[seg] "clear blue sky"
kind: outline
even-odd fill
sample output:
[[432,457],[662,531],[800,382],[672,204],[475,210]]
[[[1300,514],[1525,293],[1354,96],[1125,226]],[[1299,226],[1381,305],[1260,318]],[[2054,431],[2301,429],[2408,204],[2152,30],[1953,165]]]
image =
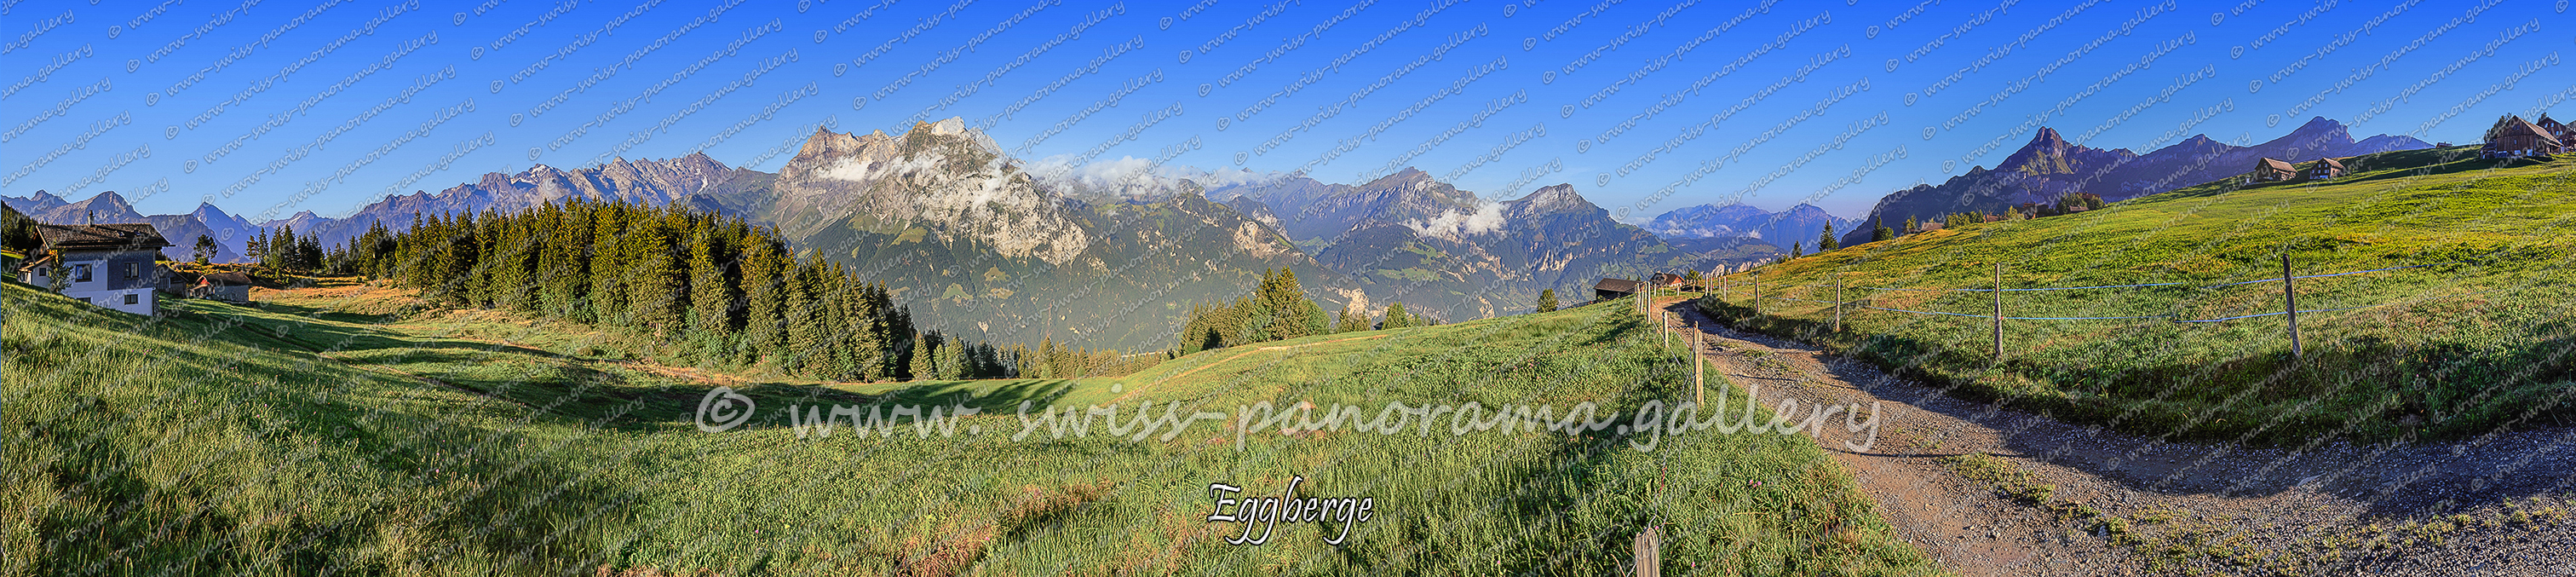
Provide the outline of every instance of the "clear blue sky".
[[1680,206],[1737,199],[1773,210],[1806,200],[1848,217],[1888,191],[1998,162],[2045,124],[2086,145],[2146,151],[2201,132],[2234,144],[2269,140],[2318,115],[2351,123],[2356,137],[2395,132],[2433,141],[2471,142],[2496,115],[2543,110],[2576,118],[2564,53],[2576,53],[2576,22],[2564,1],[2432,2],[2246,0],[2224,3],[1942,1],[1621,3],[1617,0],[1123,3],[986,0],[848,0],[744,3],[496,0],[476,4],[353,0],[174,0],[166,3],[13,1],[5,5],[7,93],[0,101],[7,195],[124,193],[145,213],[184,212],[205,199],[242,216],[345,213],[392,192],[432,191],[537,163],[578,168],[609,157],[668,158],[702,150],[723,163],[775,171],[817,122],[845,131],[903,131],[913,121],[962,116],[1026,158],[1158,158],[1196,167],[1296,171],[1330,182],[1355,182],[1391,166],[1415,166],[1491,198],[1511,198],[1559,181],[1634,221]]

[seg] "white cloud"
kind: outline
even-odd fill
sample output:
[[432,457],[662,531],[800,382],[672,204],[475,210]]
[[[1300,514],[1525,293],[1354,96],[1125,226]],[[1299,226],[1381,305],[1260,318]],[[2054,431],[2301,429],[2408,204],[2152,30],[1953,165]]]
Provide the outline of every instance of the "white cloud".
[[944,156],[936,154],[927,154],[918,156],[899,158],[884,162],[871,164],[852,157],[845,157],[824,168],[817,170],[814,174],[821,177],[854,182],[869,182],[890,175],[922,171],[939,165],[945,160]]
[[1418,234],[1453,239],[1461,239],[1467,235],[1486,234],[1498,231],[1505,221],[1502,204],[1490,201],[1483,201],[1475,212],[1471,213],[1450,210],[1435,218],[1410,222],[1407,226],[1414,229]]
[[1225,167],[1210,171],[1184,165],[1168,164],[1157,166],[1149,159],[1122,156],[1116,159],[1094,161],[1077,166],[1071,165],[1071,155],[1057,155],[1034,161],[1030,166],[1029,173],[1062,192],[1084,192],[1122,197],[1161,197],[1178,190],[1182,179],[1192,180],[1205,188],[1260,182],[1280,177],[1275,173],[1265,173]]

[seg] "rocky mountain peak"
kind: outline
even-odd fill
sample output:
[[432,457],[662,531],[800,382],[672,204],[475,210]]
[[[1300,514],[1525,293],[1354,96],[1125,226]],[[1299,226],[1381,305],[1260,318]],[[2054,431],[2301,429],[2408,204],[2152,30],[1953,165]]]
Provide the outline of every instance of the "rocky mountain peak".
[[2091,152],[2091,149],[2068,143],[2053,128],[2041,127],[2028,144],[2005,159],[1995,170],[2017,171],[2028,175],[2065,174],[2074,173],[2074,168],[2069,158],[2075,151]]
[[1599,211],[1600,209],[1576,192],[1569,182],[1543,187],[1520,199],[1511,201],[1511,215],[1516,218],[1574,211]]

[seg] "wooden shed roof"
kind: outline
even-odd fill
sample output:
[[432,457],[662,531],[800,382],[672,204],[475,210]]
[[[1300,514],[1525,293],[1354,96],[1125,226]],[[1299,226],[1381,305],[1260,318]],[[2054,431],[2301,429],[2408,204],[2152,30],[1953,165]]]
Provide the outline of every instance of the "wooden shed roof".
[[39,224],[37,232],[44,245],[59,250],[96,250],[109,249],[150,250],[171,246],[152,225],[140,223],[123,223],[119,224],[63,225]]

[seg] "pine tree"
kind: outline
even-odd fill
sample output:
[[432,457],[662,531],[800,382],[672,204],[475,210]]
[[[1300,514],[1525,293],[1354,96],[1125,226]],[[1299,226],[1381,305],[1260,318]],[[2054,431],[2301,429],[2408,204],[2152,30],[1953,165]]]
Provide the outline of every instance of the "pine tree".
[[940,380],[959,380],[967,378],[967,358],[965,353],[967,346],[951,338],[935,354],[934,372]]
[[289,260],[294,249],[294,231],[290,225],[281,225],[275,235],[268,237],[266,246],[262,247],[262,264],[274,270],[291,271]]
[[1354,304],[1345,306],[1339,316],[1339,320],[1335,328],[1335,332],[1340,333],[1366,331],[1371,329],[1370,322],[1367,316],[1363,313]]
[[745,252],[745,267],[741,289],[745,293],[743,353],[740,357],[746,362],[758,362],[760,356],[776,353],[786,344],[785,329],[788,268],[781,245],[765,238],[750,241]]
[[1921,224],[1918,218],[1914,216],[1909,216],[1906,220],[1904,234],[1910,234],[1921,231]]
[[623,283],[626,264],[619,239],[624,235],[628,209],[622,201],[614,201],[598,208],[593,215],[592,245],[588,270],[591,276],[589,302],[595,322],[615,326],[627,326],[627,299],[629,292]]
[[718,262],[726,256],[738,253],[720,237],[717,225],[710,223],[693,228],[689,246],[690,327],[695,332],[720,335],[731,334],[737,330],[737,322],[733,315],[738,286],[727,278],[727,262]]
[[219,251],[219,244],[208,235],[200,234],[195,241],[193,253],[194,261],[198,264],[209,264],[211,260]]
[[1394,329],[1415,326],[1415,321],[1400,302],[1390,304],[1381,323],[1381,329]]
[[588,302],[591,280],[589,251],[593,230],[592,215],[594,205],[576,200],[561,207],[549,204],[544,208],[539,220],[542,231],[538,234],[548,242],[538,254],[537,273],[540,277],[539,308],[548,316],[586,323],[597,321]]
[[[1891,240],[1896,236],[1895,232],[1883,224],[1883,218],[1874,221],[1875,225],[1872,232],[1872,242],[1877,242]],[[1911,227],[1911,221],[1907,224]]]
[[820,257],[808,251],[796,268],[790,306],[790,346],[796,352],[798,371],[825,372],[833,369],[833,351],[838,343],[836,310],[840,306],[835,300],[836,292],[827,279],[827,272]]
[[933,378],[933,370],[931,366],[931,359],[937,347],[935,340],[935,334],[923,334],[914,336],[907,373],[908,380],[913,381],[927,380]]
[[1834,236],[1835,229],[1830,221],[1824,224],[1825,226],[1819,236],[1818,249],[1819,253],[1835,250],[1839,247],[1839,240]]
[[1788,258],[1792,260],[1803,257],[1803,252],[1802,243],[1793,243],[1792,249]]
[[1556,295],[1552,288],[1548,289],[1543,289],[1539,296],[1535,312],[1545,313],[1555,311],[1559,309],[1560,304]]
[[266,265],[265,257],[269,243],[268,238],[268,233],[266,229],[261,229],[245,242],[244,255],[250,263]]
[[661,216],[645,211],[629,225],[627,233],[620,238],[624,255],[630,324],[656,335],[670,336],[683,329],[688,295],[685,291],[685,270],[676,255],[668,225]]

